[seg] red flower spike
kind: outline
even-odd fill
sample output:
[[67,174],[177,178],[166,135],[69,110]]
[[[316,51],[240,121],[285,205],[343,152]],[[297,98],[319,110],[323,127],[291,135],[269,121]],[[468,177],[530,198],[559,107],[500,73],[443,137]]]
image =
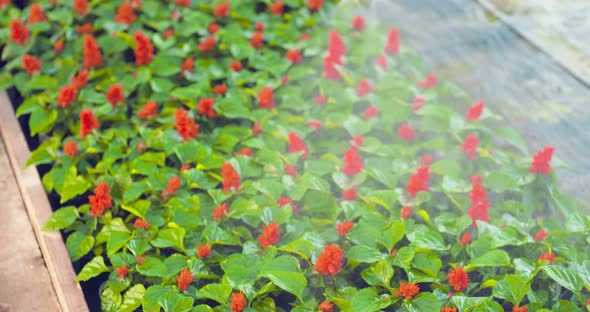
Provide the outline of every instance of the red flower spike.
[[334,306],[330,301],[327,300],[322,302],[318,305],[317,309],[322,312],[333,312]]
[[397,29],[394,28],[389,31],[387,38],[386,44],[384,50],[384,52],[388,54],[393,55],[399,54],[400,45],[399,38],[399,33]]
[[319,95],[315,97],[314,100],[315,103],[318,104],[322,105],[327,103],[327,96],[323,95]]
[[282,85],[286,85],[289,81],[289,77],[287,76],[283,76],[281,79]]
[[483,185],[479,184],[472,184],[472,190],[470,194],[471,206],[467,212],[469,216],[472,220],[472,225],[474,228],[477,224],[477,221],[489,222],[489,213],[488,209],[490,205],[486,198],[487,193]]
[[279,231],[279,226],[276,222],[272,222],[272,223],[263,226],[263,233],[260,235],[258,237],[259,242],[263,249],[265,249],[269,246],[275,245],[279,240],[280,236]]
[[448,273],[449,285],[453,287],[457,292],[461,292],[469,287],[469,279],[467,274],[463,266],[462,266],[455,269],[453,269]]
[[9,26],[10,32],[9,36],[10,40],[19,45],[24,45],[28,40],[30,35],[29,30],[25,24],[17,18],[13,18],[11,21]]
[[213,13],[215,17],[220,18],[226,17],[229,13],[231,5],[230,4],[228,1],[225,1],[220,3],[214,8]]
[[136,218],[133,225],[134,227],[135,228],[140,229],[138,228],[144,229],[148,229],[150,225],[149,224],[146,220],[140,218]]
[[212,51],[215,46],[216,42],[216,41],[215,37],[211,36],[203,40],[198,46],[199,50],[203,51],[204,52],[208,52]]
[[126,265],[122,265],[115,270],[119,278],[123,279],[129,272],[129,270],[127,266]]
[[137,17],[134,13],[134,9],[131,4],[130,2],[124,2],[118,7],[117,11],[117,15],[115,16],[115,20],[116,22],[128,25],[135,21]]
[[232,60],[230,63],[230,68],[235,72],[239,72],[241,71],[243,67],[241,62],[240,61]]
[[235,154],[237,156],[251,157],[253,155],[253,151],[249,148],[243,147],[240,151]]
[[99,46],[94,37],[89,34],[84,35],[83,50],[83,66],[86,68],[94,68],[98,67],[102,65],[102,54]]
[[183,62],[181,69],[180,77],[183,78],[185,77],[185,72],[193,73],[195,63],[193,58],[187,57]]
[[295,166],[288,164],[286,164],[285,167],[285,173],[288,175],[293,177],[294,179],[297,175],[297,170]]
[[462,149],[465,154],[472,160],[477,158],[477,150],[480,144],[480,141],[478,137],[472,134],[469,134],[462,145]]
[[203,258],[209,257],[211,254],[211,246],[210,244],[206,244],[204,245],[197,245],[197,256],[202,259]]
[[537,151],[537,152],[533,157],[532,163],[531,165],[530,172],[534,174],[538,172],[544,175],[548,175],[552,169],[550,165],[554,151],[554,147],[550,146],[546,146],[541,150]]
[[100,182],[94,190],[94,195],[88,196],[89,203],[91,208],[90,207],[90,212],[91,216],[96,217],[102,216],[105,210],[112,208],[112,198],[110,195],[110,188],[106,182]]
[[186,141],[199,135],[200,126],[196,124],[194,119],[188,117],[188,111],[181,108],[178,108],[175,113],[175,126],[177,133],[181,136],[184,141]]
[[433,162],[434,160],[433,155],[429,154],[426,154],[421,157],[419,161],[421,167],[422,166],[430,166]]
[[255,25],[255,29],[256,31],[260,31],[260,32],[264,31],[265,27],[265,24],[262,22],[257,22]]
[[479,101],[475,103],[468,109],[468,110],[465,116],[465,118],[469,121],[475,121],[479,120],[485,107],[485,105],[484,101]]
[[298,41],[304,41],[308,40],[312,38],[310,34],[306,33],[303,33],[298,39]]
[[330,275],[334,276],[339,272],[342,267],[342,262],[344,258],[344,251],[338,245],[334,244],[329,245],[325,246],[323,252],[318,255],[316,262],[313,268],[319,272],[324,275]]
[[243,292],[233,292],[230,299],[231,304],[230,309],[231,307],[232,312],[242,312],[246,307],[246,300]]
[[344,165],[341,171],[348,176],[353,176],[359,173],[364,169],[364,165],[356,147],[351,147],[344,152],[343,159]]
[[41,6],[37,3],[33,3],[30,7],[28,19],[28,24],[32,24],[45,21],[47,20],[47,18]]
[[143,105],[142,109],[137,112],[138,117],[145,120],[146,119],[153,117],[157,117],[158,111],[158,104],[154,101],[149,101]]
[[175,4],[176,4],[180,6],[182,6],[189,7],[191,4],[190,0],[174,0]]
[[167,196],[173,195],[180,187],[182,183],[182,179],[177,176],[174,176],[170,177],[167,183],[167,188],[162,191],[161,194],[164,198],[167,198]]
[[356,92],[357,96],[362,97],[366,95],[374,92],[374,90],[367,79],[362,79],[364,80],[360,81],[357,87]]
[[352,139],[351,143],[351,147],[354,147],[358,149],[363,144],[364,140],[363,136],[360,134],[356,136],[356,137]]
[[288,60],[293,64],[297,64],[302,62],[303,58],[301,55],[299,50],[297,49],[291,49],[293,50],[288,50],[285,55]]
[[442,312],[457,312],[457,310],[458,309],[454,308],[448,306],[446,306],[442,308],[441,311]]
[[418,87],[423,89],[427,89],[432,87],[435,85],[437,81],[436,76],[432,75],[427,75],[424,80],[417,83]]
[[106,97],[108,102],[114,107],[118,104],[120,103],[124,103],[125,99],[125,97],[122,84],[114,84],[109,87],[109,88],[106,93]]
[[398,129],[398,133],[401,138],[406,141],[410,141],[416,138],[417,134],[415,130],[410,126],[406,123],[402,123],[402,125]]
[[182,165],[179,170],[182,172],[184,172],[192,168],[190,164],[186,163]]
[[200,115],[204,115],[208,117],[209,118],[214,118],[216,115],[214,108],[215,99],[213,98],[201,98],[199,102],[198,108],[198,112]]
[[301,137],[292,131],[288,136],[288,153],[298,153],[303,152],[302,157],[304,159],[308,157],[309,153],[309,151],[305,143]]
[[76,11],[78,15],[84,15],[88,10],[88,0],[73,0],[73,7],[75,11]]
[[98,120],[95,116],[93,111],[90,109],[80,110],[80,122],[81,120],[80,129],[80,134],[83,139],[92,131],[100,128],[100,124]]
[[217,85],[213,88],[213,92],[218,95],[225,95],[225,94],[227,91],[227,85],[224,83]]
[[147,257],[147,255],[139,255],[141,256],[137,256],[136,260],[136,264],[138,265],[142,265],[141,264]]
[[363,114],[365,119],[367,120],[370,119],[377,117],[379,111],[377,107],[378,106],[372,105],[365,110]]
[[219,25],[216,23],[211,23],[210,25],[209,23],[208,30],[211,35],[212,35],[216,34],[219,30]]
[[332,31],[329,33],[328,46],[328,57],[334,60],[336,63],[341,64],[342,62],[341,58],[346,54],[346,47],[342,38],[340,34],[336,31]]
[[24,54],[26,55],[23,55],[21,61],[23,69],[29,73],[31,75],[33,75],[41,70],[42,64],[42,62],[33,56],[28,54]]
[[310,127],[314,128],[315,131],[319,131],[322,127],[322,123],[319,121],[309,121],[307,125]]
[[218,221],[220,219],[225,218],[227,213],[229,210],[228,205],[224,203],[220,205],[213,210],[213,217],[214,221]]
[[413,101],[413,103],[412,110],[415,112],[419,111],[423,106],[425,102],[425,100],[424,98],[420,96],[416,96]]
[[250,41],[250,46],[254,48],[258,48],[264,45],[263,33],[257,31],[256,33],[255,31]]
[[340,236],[346,236],[355,224],[354,222],[350,221],[343,221],[343,222],[337,225],[337,231]]
[[257,135],[261,133],[262,131],[261,125],[259,123],[255,123],[252,128],[252,131],[253,135]]
[[181,292],[186,290],[193,281],[193,277],[191,271],[187,270],[189,269],[183,269],[177,278],[178,286],[178,288]]
[[407,188],[408,193],[413,197],[418,193],[422,191],[429,191],[429,186],[430,176],[429,167],[423,166],[418,168],[416,172],[411,174],[409,182]]
[[336,81],[340,79],[341,75],[339,71],[336,67],[336,65],[341,65],[341,62],[329,56],[328,56],[324,58],[324,64],[323,69],[324,69],[323,73],[323,77],[324,77],[329,80]]
[[478,184],[482,184],[483,182],[483,181],[482,177],[478,175],[475,175],[469,178],[469,180],[470,184],[473,185]]
[[464,247],[465,246],[472,240],[472,237],[470,233],[466,232],[464,233],[463,233],[460,239],[460,245]]
[[79,90],[80,90],[84,87],[85,87],[88,81],[89,72],[85,69],[83,69],[76,74],[71,80],[72,85],[73,85]]
[[284,8],[284,4],[282,1],[278,1],[271,4],[269,8],[272,15],[281,16],[283,15]]
[[59,93],[57,99],[57,103],[60,107],[65,108],[67,107],[76,100],[78,92],[77,88],[73,85],[70,85],[60,88]]
[[65,44],[63,40],[56,40],[53,46],[54,52],[56,55],[60,54],[63,50],[65,46]]
[[258,96],[258,100],[259,108],[264,109],[270,109],[274,108],[274,94],[273,89],[267,86],[265,86],[259,91]]
[[399,289],[396,293],[395,295],[399,297],[402,297],[406,299],[413,299],[420,291],[420,290],[419,286],[413,283],[407,282],[402,282],[400,285]]
[[140,31],[134,32],[133,38],[135,42],[136,46],[134,52],[137,66],[146,65],[150,64],[153,59],[154,55],[154,48],[149,38]]
[[78,152],[78,147],[76,142],[72,140],[68,140],[64,145],[63,151],[64,149],[64,154],[68,157],[72,158],[76,156]]
[[222,165],[223,191],[227,192],[233,189],[238,190],[240,186],[240,177],[238,173],[233,167],[230,163],[226,163]]
[[93,31],[93,25],[89,23],[87,23],[76,27],[76,32],[80,35],[87,34],[91,34]]
[[365,24],[365,19],[361,16],[357,16],[353,18],[352,23],[354,29],[360,31],[366,30],[365,29],[366,25]]
[[528,310],[528,308],[526,306],[522,307],[517,306],[513,306],[513,307],[512,311],[515,312],[527,312]]
[[555,263],[555,258],[554,253],[550,252],[545,252],[539,256],[538,261],[548,261],[550,265]]
[[388,60],[386,55],[384,54],[380,54],[375,61],[375,64],[379,66],[383,71],[387,71],[388,67]]
[[307,0],[307,6],[309,10],[314,11],[318,11],[322,8],[323,4],[323,0]]
[[541,241],[545,239],[549,236],[548,232],[545,231],[545,229],[541,229],[535,234],[534,239],[536,242]]
[[355,187],[350,187],[352,188],[347,189],[342,192],[342,200],[345,201],[351,201],[356,200],[357,196],[357,193]]
[[411,216],[413,211],[412,206],[405,206],[401,208],[400,217],[403,219],[409,219]]
[[279,207],[280,208],[284,206],[285,205],[290,204],[294,201],[291,198],[287,197],[279,197],[278,201]]

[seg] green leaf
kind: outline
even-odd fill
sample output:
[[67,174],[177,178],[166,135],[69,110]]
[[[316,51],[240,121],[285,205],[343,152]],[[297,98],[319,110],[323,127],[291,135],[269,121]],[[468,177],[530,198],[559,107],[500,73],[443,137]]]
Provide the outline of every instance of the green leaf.
[[131,236],[130,234],[126,232],[112,231],[109,235],[107,242],[107,256],[110,257],[113,255],[121,248],[127,243]]
[[231,294],[232,290],[230,286],[223,284],[215,283],[217,284],[208,284],[201,288],[197,292],[197,297],[201,298],[210,299],[215,301],[223,305],[227,302]]
[[137,308],[141,306],[143,298],[145,291],[145,287],[141,284],[136,284],[127,291],[124,296],[123,302],[120,308],[120,312],[134,312]]
[[59,139],[55,138],[51,138],[42,143],[38,148],[31,153],[25,167],[53,162],[57,157],[56,152],[60,143]]
[[35,75],[27,82],[26,87],[27,89],[32,90],[38,90],[57,89],[58,85],[58,83],[56,79],[50,76],[44,75]]
[[423,252],[419,252],[415,254],[412,265],[423,272],[432,276],[437,276],[442,265],[442,261],[440,259],[436,254],[428,252],[428,253]]
[[445,243],[440,233],[430,230],[423,230],[421,231],[414,231],[407,234],[408,239],[409,239],[414,247],[427,249],[428,250],[440,250],[438,251],[446,250],[449,248]]
[[567,289],[577,294],[579,294],[582,289],[584,285],[582,278],[571,269],[558,266],[554,265],[550,265],[546,266],[543,266],[542,269],[549,277],[562,286]]
[[80,281],[86,281],[101,274],[101,273],[110,271],[105,264],[102,256],[96,256],[85,265],[77,276],[75,280],[79,282]]
[[67,249],[72,261],[78,260],[85,255],[91,250],[94,245],[95,238],[91,235],[80,232],[75,232],[69,236],[66,241],[66,245]]
[[501,193],[507,190],[519,190],[519,186],[516,179],[510,175],[501,171],[492,171],[484,180],[484,185],[488,188],[496,192]]
[[39,109],[32,112],[30,116],[29,123],[30,130],[32,137],[38,133],[45,133],[49,132],[57,120],[58,114],[57,110],[53,110],[49,112],[43,109]]
[[494,285],[493,291],[493,295],[498,298],[506,299],[515,305],[519,305],[523,298],[524,298],[531,288],[530,283],[523,280],[519,277],[515,275],[506,275],[504,278]]
[[510,258],[508,254],[503,250],[492,250],[477,258],[472,260],[470,264],[466,267],[466,271],[470,272],[473,268],[484,267],[493,267],[510,266]]
[[187,312],[191,310],[193,306],[194,300],[193,298],[177,293],[171,293],[165,295],[159,300],[160,304],[165,312]]
[[370,285],[375,286],[383,286],[389,288],[390,281],[394,274],[394,270],[391,261],[386,260],[382,260],[372,264],[370,267],[362,271],[361,275],[366,282]]
[[260,272],[260,275],[269,278],[274,284],[280,288],[293,294],[301,299],[302,293],[307,285],[307,280],[302,272],[300,272],[299,263],[296,257],[284,255],[276,258],[265,264]]
[[175,292],[176,291],[175,287],[171,286],[163,286],[155,285],[150,287],[145,291],[142,302],[142,307],[144,311],[160,311],[160,300],[166,296]]
[[43,228],[44,231],[55,231],[63,229],[68,227],[74,223],[79,216],[77,209],[73,206],[67,206],[69,207],[64,207],[57,210],[53,212],[46,222]]
[[346,309],[343,309],[343,311],[352,312],[360,311],[371,312],[378,311],[394,303],[390,300],[384,300],[379,296],[374,288],[366,288],[357,292],[351,299],[350,304],[350,308]]
[[137,266],[138,272],[145,276],[166,277],[168,273],[168,269],[162,261],[154,257],[148,256],[143,260],[141,264]]
[[122,297],[120,293],[115,291],[109,287],[107,287],[101,292],[100,299],[101,311],[108,312],[120,312],[120,306],[122,302]]
[[384,259],[388,256],[385,254],[380,252],[377,249],[359,245],[356,245],[349,249],[347,253],[348,258],[359,262],[370,263],[376,262]]
[[149,188],[148,184],[142,181],[138,182],[134,182],[128,185],[129,186],[125,189],[123,197],[124,201],[129,202],[137,200],[145,191],[149,190]]
[[478,305],[473,308],[472,312],[504,312],[504,310],[500,304],[494,301],[488,300],[489,301],[485,301]]
[[514,129],[509,127],[505,127],[495,131],[494,134],[497,137],[503,138],[509,143],[516,147],[524,154],[528,154],[528,149],[525,141],[521,135]]
[[157,237],[153,240],[151,242],[152,245],[159,248],[165,248],[172,247],[177,249],[180,251],[184,251],[184,244],[183,242],[185,234],[185,230],[182,228],[174,228],[170,229],[159,230]]
[[436,311],[440,311],[441,307],[436,297],[433,293],[421,293],[413,299],[407,303],[407,308],[409,312],[415,312]]

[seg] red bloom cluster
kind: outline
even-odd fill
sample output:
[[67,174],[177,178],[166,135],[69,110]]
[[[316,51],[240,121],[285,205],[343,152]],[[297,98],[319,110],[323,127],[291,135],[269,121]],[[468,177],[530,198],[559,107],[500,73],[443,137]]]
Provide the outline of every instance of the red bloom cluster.
[[213,210],[213,217],[214,221],[216,221],[222,218],[225,218],[227,213],[229,210],[228,205],[224,203],[220,205]]
[[181,69],[180,77],[183,78],[185,77],[185,72],[193,73],[195,63],[193,58],[187,57],[183,62]]
[[384,50],[384,52],[391,55],[398,54],[399,54],[400,45],[399,38],[399,33],[397,29],[394,28],[389,31],[387,38],[386,43]]
[[210,244],[206,244],[204,245],[197,245],[197,255],[199,258],[203,258],[207,257],[211,255],[211,246]]
[[348,176],[353,176],[361,172],[364,168],[364,164],[358,152],[358,146],[352,146],[344,152],[343,159],[344,165],[341,171]]
[[243,292],[233,292],[230,299],[231,305],[230,307],[233,312],[239,312],[243,311],[246,307],[246,301],[245,296]]
[[216,115],[214,108],[215,99],[213,98],[201,98],[199,102],[198,109],[199,114],[204,115],[205,115],[210,118],[214,118]]
[[555,263],[555,257],[554,253],[550,252],[545,252],[539,256],[538,261],[548,261],[550,265]]
[[196,124],[194,119],[188,117],[188,111],[181,108],[178,108],[175,112],[175,127],[178,134],[182,137],[184,141],[186,141],[197,136],[198,136],[200,128],[198,124]]
[[469,208],[467,212],[469,216],[472,220],[472,227],[477,225],[476,221],[480,221],[489,222],[489,213],[488,209],[490,205],[486,198],[487,194],[486,190],[481,183],[476,183],[478,184],[473,184],[471,193],[470,194],[471,207]]
[[318,271],[324,275],[330,275],[334,276],[339,272],[342,267],[342,262],[344,258],[344,251],[338,245],[334,244],[329,245],[325,246],[323,252],[318,255],[316,262],[313,269]]
[[457,310],[458,309],[454,308],[448,306],[446,306],[442,308],[441,311],[442,312],[457,312]]
[[323,95],[319,95],[314,98],[314,102],[317,104],[321,104],[320,105],[328,103],[327,102],[327,96]]
[[258,99],[259,107],[263,109],[270,109],[274,107],[274,94],[272,88],[265,86],[259,91],[258,95]]
[[213,12],[215,17],[219,18],[226,17],[229,13],[230,8],[231,6],[229,2],[227,1],[223,1],[225,2],[220,3],[214,8]]
[[253,155],[253,151],[249,148],[245,147],[243,148],[234,155],[238,156],[251,157]]
[[164,31],[162,35],[164,40],[166,40],[174,36],[174,29],[170,28]]
[[149,222],[145,220],[140,218],[136,218],[133,225],[136,228],[148,229],[150,225],[149,226]]
[[460,292],[466,289],[469,285],[469,279],[467,274],[463,266],[453,269],[448,273],[449,284],[457,291]]
[[107,91],[106,94],[107,101],[114,107],[118,104],[120,103],[124,103],[125,99],[125,97],[122,84],[112,84]]
[[432,75],[427,75],[424,80],[417,83],[418,87],[422,88],[423,89],[427,89],[433,87],[436,83],[437,81],[436,76]]
[[226,84],[224,83],[217,85],[213,88],[213,92],[216,94],[220,95],[224,95],[227,91],[228,88]]
[[512,311],[515,312],[527,312],[528,310],[528,308],[526,306],[522,307],[517,306],[513,306],[513,307]]
[[413,101],[413,103],[412,110],[415,112],[421,109],[422,109],[423,106],[425,102],[425,100],[424,98],[420,96],[416,96]]
[[310,127],[314,128],[316,130],[314,131],[319,131],[321,129],[322,125],[323,124],[319,121],[309,121],[307,125]]
[[178,6],[183,6],[187,7],[191,5],[191,1],[189,0],[174,0],[175,4],[180,5]]
[[71,84],[64,87],[60,88],[59,93],[57,98],[57,102],[60,107],[65,108],[69,106],[70,104],[76,100],[78,91],[75,85]]
[[86,137],[90,132],[94,130],[99,129],[100,125],[99,121],[98,120],[95,116],[93,111],[90,109],[80,110],[80,122],[81,120],[80,129],[80,134],[82,138],[86,138]]
[[471,159],[476,159],[477,157],[477,150],[480,144],[480,141],[478,137],[472,134],[469,134],[466,138],[462,145],[462,149],[465,154]]
[[465,118],[469,121],[474,121],[479,120],[484,109],[485,105],[484,101],[479,101],[475,103],[468,109],[468,110],[465,116]]
[[463,233],[460,239],[460,244],[461,246],[465,246],[471,241],[472,237],[470,233],[466,232],[464,233]]
[[285,173],[290,176],[295,177],[297,176],[297,170],[295,166],[288,164],[286,164],[285,167]]
[[372,86],[370,84],[368,80],[369,79],[362,79],[364,80],[360,81],[357,87],[356,92],[357,96],[362,97],[370,93],[374,92],[374,90]]
[[250,46],[254,48],[258,48],[264,45],[264,37],[262,32],[258,31],[256,31],[252,36],[251,40],[250,41]]
[[211,36],[203,40],[198,46],[199,49],[204,52],[209,52],[215,47],[216,41],[215,37]]
[[285,55],[288,60],[293,64],[297,64],[302,62],[303,58],[299,50],[300,49],[291,49],[293,50],[288,50]]
[[401,282],[400,285],[399,290],[396,292],[396,296],[405,298],[406,299],[413,299],[420,291],[420,290],[419,286],[413,283],[407,282]]
[[354,29],[359,31],[363,31],[364,30],[366,26],[365,23],[365,19],[361,16],[355,16],[352,21],[352,24]]
[[535,235],[534,237],[535,241],[541,241],[547,238],[550,235],[544,230],[546,229],[540,229]]
[[76,31],[79,35],[86,34],[91,34],[93,30],[93,25],[89,23],[87,23],[76,27]]
[[302,154],[302,158],[307,158],[309,154],[309,151],[305,143],[301,137],[295,133],[291,131],[288,135],[288,153],[298,153],[303,152]]
[[340,236],[344,236],[348,234],[348,233],[352,228],[355,224],[354,222],[350,221],[344,221],[337,225],[337,231]]
[[185,291],[193,281],[193,279],[192,272],[187,269],[183,269],[177,278],[178,285],[178,289],[181,291]]
[[410,126],[406,123],[402,123],[402,124],[398,129],[398,135],[403,139],[407,141],[411,141],[417,137],[417,134],[415,130]]
[[232,60],[230,63],[230,68],[235,72],[240,72],[242,70],[243,66],[241,62],[240,61]]
[[534,174],[538,172],[542,174],[542,175],[546,175],[550,173],[552,169],[550,165],[554,151],[554,147],[550,146],[546,146],[541,150],[537,151],[537,153],[533,156],[533,160],[531,165],[530,172]]
[[151,117],[157,117],[158,111],[158,104],[154,101],[149,101],[143,105],[142,109],[137,112],[138,117],[142,119],[147,119]]
[[388,67],[388,60],[386,55],[384,54],[380,54],[375,61],[375,64],[379,66],[383,71],[387,71]]
[[345,201],[351,201],[356,200],[357,197],[357,193],[355,187],[350,187],[342,192],[342,200]]
[[26,71],[31,75],[32,75],[41,70],[42,62],[33,56],[28,54],[24,54],[21,60],[21,61],[23,69]]
[[216,34],[219,30],[219,25],[216,23],[211,23],[210,25],[209,23],[208,30],[211,35]]
[[379,111],[376,105],[370,105],[364,112],[364,118],[368,120],[369,119],[377,117]]
[[83,65],[86,68],[94,68],[98,67],[102,65],[102,54],[99,46],[94,37],[89,34],[84,35],[83,50],[83,58],[84,56]]
[[28,19],[28,24],[32,24],[45,21],[47,20],[47,18],[41,6],[37,3],[33,3],[30,7],[30,9]]
[[408,219],[411,217],[413,210],[412,206],[404,206],[403,208],[402,206],[400,213],[400,217],[403,219]]
[[166,197],[172,195],[181,187],[182,181],[178,176],[173,176],[171,177],[170,177],[167,183],[167,188],[162,191],[161,194],[164,198],[168,198]]
[[407,190],[413,198],[418,193],[422,191],[429,191],[429,186],[430,176],[429,167],[425,166],[420,166],[416,172],[411,174],[409,182],[407,186]]
[[65,44],[63,40],[56,40],[53,46],[54,52],[56,55],[61,53],[63,51]]
[[85,69],[83,69],[78,72],[78,74],[73,77],[72,76],[71,83],[79,90],[80,90],[85,87],[88,81],[89,72]]
[[340,79],[341,73],[336,69],[336,65],[343,65],[342,57],[346,54],[346,47],[340,34],[334,30],[329,33],[328,46],[328,55],[324,59],[324,76],[329,80],[336,80]]
[[271,4],[269,8],[271,13],[272,14],[278,16],[282,16],[283,14],[285,4],[281,1],[279,1]]
[[115,20],[116,22],[128,25],[135,21],[137,17],[134,13],[134,9],[131,3],[129,2],[124,2],[118,7],[117,11],[117,15],[115,16]]
[[90,212],[91,216],[96,217],[102,216],[105,210],[112,208],[112,198],[110,195],[110,188],[106,182],[100,182],[94,190],[94,195],[88,196],[89,203],[91,207]]
[[230,191],[232,188],[236,190],[239,189],[240,185],[240,177],[238,173],[233,167],[230,163],[224,163],[221,168],[222,168],[223,187],[223,191],[226,192]]
[[312,11],[318,11],[322,8],[323,4],[323,0],[307,0],[307,7]]
[[76,11],[78,15],[83,15],[87,12],[88,8],[88,0],[73,0],[73,7],[75,11]]
[[28,40],[30,35],[29,30],[25,24],[17,18],[13,18],[10,23],[9,27],[10,31],[9,39],[15,43],[20,45],[24,45]]
[[275,245],[279,240],[280,235],[279,230],[279,226],[276,222],[272,222],[272,223],[263,226],[263,233],[260,235],[258,237],[259,242],[263,249],[265,249],[269,246]]
[[153,59],[154,55],[154,48],[149,38],[141,31],[134,32],[133,38],[136,46],[134,52],[137,66],[146,65],[150,64]]
[[330,301],[326,300],[322,302],[317,307],[319,311],[324,312],[333,312],[334,306]]
[[129,270],[127,266],[126,265],[122,265],[115,270],[117,274],[121,279],[125,277],[129,272]]
[[72,140],[68,140],[64,145],[64,149],[63,147],[64,153],[65,155],[71,158],[75,157],[78,152],[78,147],[76,142]]

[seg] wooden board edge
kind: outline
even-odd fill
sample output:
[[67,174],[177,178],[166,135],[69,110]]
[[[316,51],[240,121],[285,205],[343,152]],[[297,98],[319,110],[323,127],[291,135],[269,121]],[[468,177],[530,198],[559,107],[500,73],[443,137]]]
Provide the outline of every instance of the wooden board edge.
[[34,232],[56,293],[59,304],[63,312],[84,312],[89,311],[85,298],[79,283],[75,282],[76,275],[64,242],[59,232],[44,232],[42,228],[47,219],[51,215],[52,210],[37,170],[34,166],[24,168],[30,153],[25,137],[16,118],[9,98],[5,92],[0,92],[0,134],[5,144],[7,155],[11,165]]

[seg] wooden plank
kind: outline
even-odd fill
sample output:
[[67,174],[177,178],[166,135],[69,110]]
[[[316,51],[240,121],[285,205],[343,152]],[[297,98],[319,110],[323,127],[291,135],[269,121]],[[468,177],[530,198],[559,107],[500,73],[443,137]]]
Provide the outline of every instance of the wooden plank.
[[80,312],[89,311],[81,287],[75,280],[76,275],[63,240],[59,232],[42,232],[42,227],[51,214],[52,210],[39,176],[35,167],[24,168],[30,153],[25,138],[17,121],[10,101],[6,93],[0,93],[0,132],[6,147],[7,154],[10,161],[32,226],[56,292],[59,303],[64,312]]

